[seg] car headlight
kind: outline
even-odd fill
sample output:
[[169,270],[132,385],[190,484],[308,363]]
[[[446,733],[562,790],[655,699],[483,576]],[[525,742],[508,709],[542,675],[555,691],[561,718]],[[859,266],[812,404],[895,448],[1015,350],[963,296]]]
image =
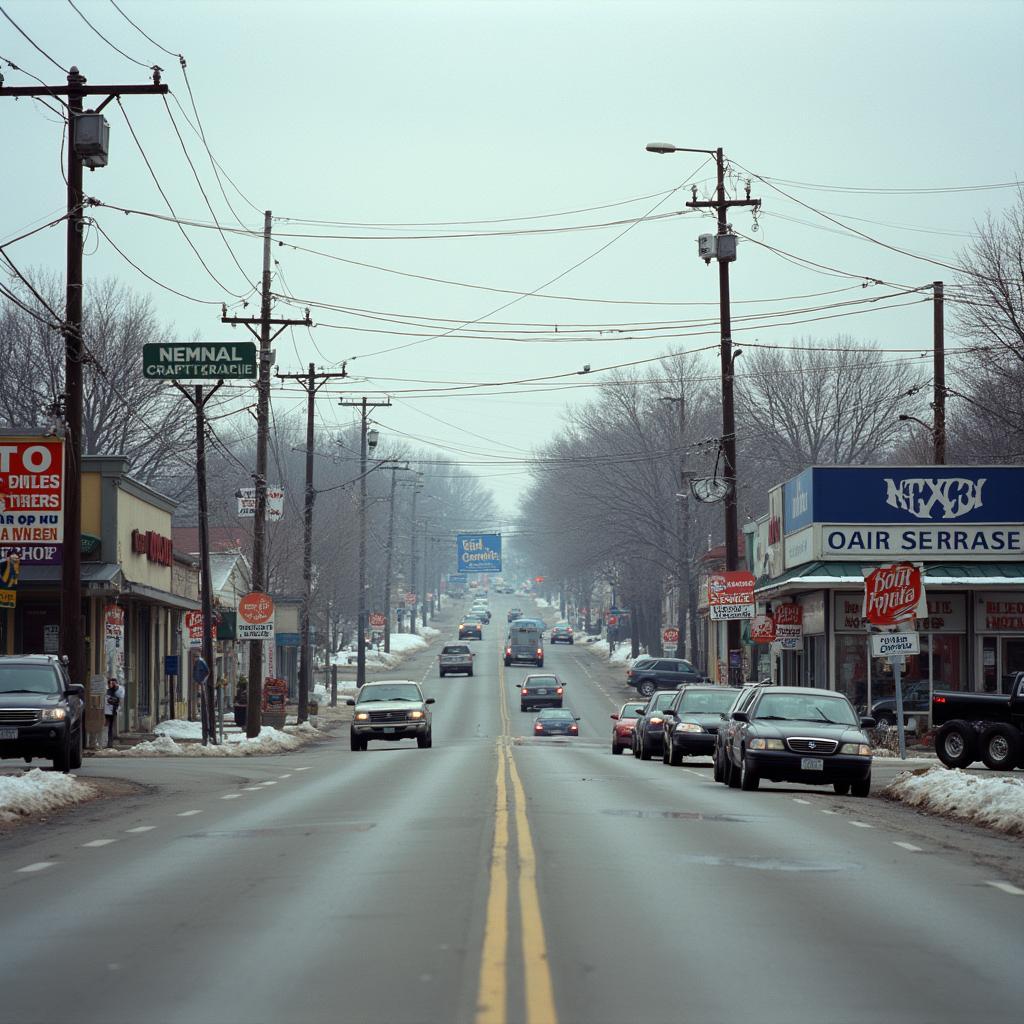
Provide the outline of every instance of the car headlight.
[[409,718],[415,720],[421,719],[425,717],[425,712],[421,710],[414,710],[409,713]]
[[359,712],[354,715],[356,721],[368,721],[370,716],[368,712]]
[[848,754],[862,756],[871,756],[871,748],[869,744],[853,743],[843,743],[839,750],[839,754]]
[[663,718],[656,716],[648,718],[648,723],[652,725],[658,725],[663,724]]
[[41,720],[46,721],[57,721],[67,719],[67,710],[63,708],[46,708],[41,711]]
[[749,749],[756,750],[785,750],[785,743],[780,739],[770,738],[754,738],[748,743]]
[[691,733],[701,733],[705,731],[699,724],[688,722],[680,722],[675,729],[676,732]]

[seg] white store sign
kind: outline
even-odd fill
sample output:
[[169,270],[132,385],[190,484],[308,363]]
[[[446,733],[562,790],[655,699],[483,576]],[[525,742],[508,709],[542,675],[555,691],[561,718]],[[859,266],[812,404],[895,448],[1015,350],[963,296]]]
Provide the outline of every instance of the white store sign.
[[893,657],[920,654],[919,634],[915,632],[911,633],[880,633],[872,634],[870,638],[872,655],[876,657]]
[[1024,525],[923,524],[914,526],[821,524],[812,528],[820,531],[820,557],[854,559],[863,557],[874,558],[923,557],[961,560],[1024,555]]

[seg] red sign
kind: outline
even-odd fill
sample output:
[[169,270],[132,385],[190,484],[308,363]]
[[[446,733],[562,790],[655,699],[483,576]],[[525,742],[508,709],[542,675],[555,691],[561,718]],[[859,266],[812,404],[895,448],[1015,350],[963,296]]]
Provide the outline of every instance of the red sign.
[[708,576],[708,593],[712,619],[740,619],[753,617],[755,601],[754,594],[755,578],[752,573],[744,571],[729,571]]
[[58,565],[62,562],[64,457],[62,440],[49,437],[8,436],[0,438],[0,558],[18,555],[24,565]]
[[781,625],[802,625],[802,617],[803,607],[795,603],[786,603],[784,604],[776,605],[773,611],[773,616],[776,626]]
[[662,638],[664,644],[677,645],[679,640],[679,630],[674,627],[666,627],[663,631]]
[[614,626],[618,624],[618,616],[610,614],[606,616],[606,624],[609,626]]
[[384,613],[376,612],[369,613],[368,622],[370,627],[375,628],[383,628],[386,624],[387,621]]
[[902,562],[877,568],[865,575],[864,617],[870,624],[878,626],[893,626],[903,622],[927,615],[927,607],[924,598],[924,590],[920,570],[909,562]]
[[250,624],[261,624],[269,622],[274,613],[274,603],[270,595],[263,592],[250,592],[241,598],[238,605],[238,616],[244,622]]
[[775,619],[770,615],[763,615],[756,615],[751,622],[750,631],[751,640],[755,643],[764,644],[769,644],[775,639],[776,629]]
[[171,566],[173,559],[173,542],[171,538],[160,535],[153,531],[147,531],[133,530],[131,534],[131,546],[134,553],[147,555],[148,560],[167,566]]
[[534,577],[534,582],[539,583],[541,583],[545,581],[545,577],[543,576],[538,576]]

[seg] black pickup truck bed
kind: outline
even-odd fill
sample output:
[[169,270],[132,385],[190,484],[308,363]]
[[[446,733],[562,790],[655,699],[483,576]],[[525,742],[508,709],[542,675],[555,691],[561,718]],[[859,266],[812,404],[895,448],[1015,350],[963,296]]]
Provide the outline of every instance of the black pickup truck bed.
[[937,756],[947,767],[962,768],[980,758],[989,768],[997,770],[1012,770],[1016,767],[1024,767],[1024,671],[1017,674],[1008,694],[995,694],[948,691],[935,691],[932,698],[932,720],[937,729],[935,741]]

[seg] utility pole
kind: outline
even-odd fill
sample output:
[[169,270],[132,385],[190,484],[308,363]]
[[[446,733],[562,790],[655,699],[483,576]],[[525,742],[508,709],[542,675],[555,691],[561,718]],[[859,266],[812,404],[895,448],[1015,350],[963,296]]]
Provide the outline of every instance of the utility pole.
[[933,292],[933,428],[934,464],[941,465],[946,463],[946,436],[944,332],[944,282],[936,281],[932,284]]
[[361,412],[360,476],[359,509],[359,571],[358,596],[357,676],[356,681],[357,688],[361,688],[365,683],[366,666],[367,584],[366,578],[367,572],[367,516],[366,479],[369,471],[367,467],[368,448],[376,447],[377,439],[375,430],[371,439],[368,429],[369,409],[391,406],[390,399],[386,401],[369,402],[364,395],[359,401],[340,400],[338,405],[359,407]]
[[384,612],[386,620],[384,638],[384,653],[390,653],[391,623],[392,604],[391,606],[394,536],[395,509],[397,486],[397,472],[402,471],[409,471],[411,467],[407,466],[391,466],[392,477],[390,489],[388,539],[387,543],[383,603]]
[[194,397],[176,380],[171,382],[194,405],[196,421],[196,468],[198,515],[199,526],[202,618],[202,657],[208,669],[205,679],[199,682],[202,689],[202,745],[217,744],[217,732],[214,708],[215,676],[215,662],[213,654],[212,576],[210,560],[208,508],[205,447],[205,406],[224,383],[222,378],[205,396],[202,384],[194,387]]
[[[738,502],[734,397],[734,356],[732,347],[729,278],[729,263],[735,259],[735,245],[727,215],[730,208],[740,206],[760,207],[761,199],[750,199],[748,183],[746,199],[730,200],[726,199],[723,151],[721,147],[713,151],[717,169],[717,198],[711,201],[698,201],[695,197],[685,205],[693,209],[712,208],[717,211],[717,259],[719,267],[720,315],[720,355],[722,394],[724,477],[727,488],[725,496],[725,535],[726,571],[739,570],[738,525]],[[727,641],[730,683],[742,683],[742,669],[733,665],[734,653],[738,657],[741,650],[741,621],[729,620],[727,624]],[[727,236],[733,244],[722,242]]]
[[[253,557],[253,591],[267,592],[268,586],[265,549],[266,521],[267,454],[269,429],[270,369],[274,357],[269,344],[288,326],[313,326],[307,309],[303,320],[271,317],[271,211],[265,211],[263,259],[261,290],[261,312],[259,317],[227,317],[226,306],[222,310],[221,323],[246,326],[259,342],[259,364],[257,412],[257,462],[255,476],[255,507]],[[254,738],[260,734],[263,661],[263,640],[252,640],[250,644],[246,729],[247,737]],[[271,326],[279,328],[271,334]]]
[[416,596],[418,592],[416,582],[417,576],[416,513],[417,495],[423,489],[422,472],[417,472],[417,479],[413,487],[411,515],[410,540],[410,571],[409,592],[414,593],[414,600],[410,615],[410,634],[416,634]]
[[[685,445],[686,415],[684,384],[680,381],[680,393],[678,397],[663,397],[663,401],[674,403],[678,406],[677,432],[680,456],[676,513],[677,563],[676,571],[677,585],[677,621],[678,641],[677,656],[693,660],[696,654],[696,634],[697,624],[695,610],[690,607],[691,597],[689,495],[689,481],[692,475],[687,468],[687,455]],[[689,652],[686,646],[689,640]],[[689,617],[689,633],[687,623]]]
[[299,687],[297,717],[298,725],[307,722],[309,715],[309,697],[311,677],[310,612],[312,581],[312,535],[315,494],[313,475],[314,410],[316,393],[323,384],[332,379],[344,379],[347,375],[344,362],[340,372],[316,374],[315,364],[311,362],[308,367],[308,374],[276,374],[278,380],[298,380],[307,393],[307,404],[303,554],[303,598],[300,616]]
[[[68,97],[66,281],[66,308],[63,332],[65,347],[65,389],[64,532],[62,561],[61,651],[67,658],[71,680],[76,683],[86,683],[81,576],[81,477],[83,394],[83,365],[87,358],[81,332],[83,297],[83,247],[85,219],[82,215],[85,199],[83,192],[83,157],[78,150],[78,122],[83,113],[84,96],[102,95],[106,97],[91,114],[99,114],[110,101],[122,95],[166,94],[169,87],[160,82],[160,68],[152,67],[152,85],[113,85],[89,86],[75,65],[68,72],[66,86],[3,87],[0,77],[0,96],[27,97]],[[106,166],[105,148],[100,162],[90,159],[90,167]]]

